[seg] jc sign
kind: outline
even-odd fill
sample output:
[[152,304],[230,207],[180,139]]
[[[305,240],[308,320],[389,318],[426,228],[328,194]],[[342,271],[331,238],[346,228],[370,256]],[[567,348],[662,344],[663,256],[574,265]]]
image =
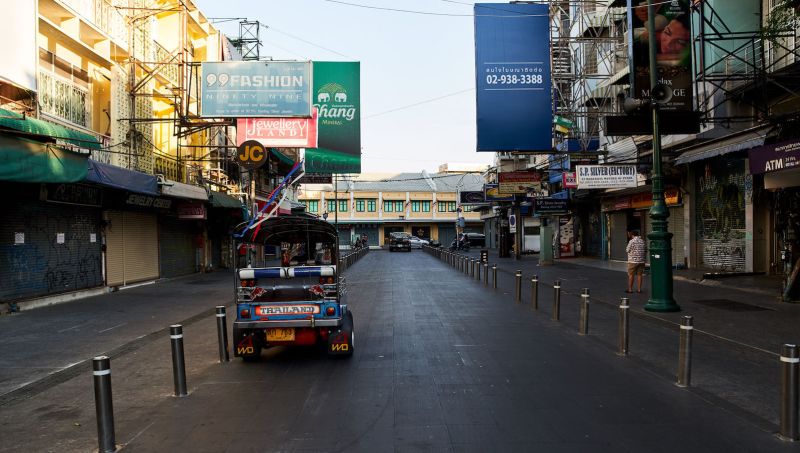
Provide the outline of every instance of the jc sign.
[[237,155],[238,163],[244,167],[253,170],[262,166],[267,160],[267,149],[259,142],[255,140],[247,140],[240,145],[237,150],[238,151]]

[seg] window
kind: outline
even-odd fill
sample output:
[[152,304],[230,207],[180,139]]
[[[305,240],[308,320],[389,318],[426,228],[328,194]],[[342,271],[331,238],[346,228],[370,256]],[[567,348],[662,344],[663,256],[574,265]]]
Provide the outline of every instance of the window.
[[430,212],[431,208],[431,202],[429,201],[423,201],[421,202],[422,212]]
[[376,200],[372,199],[368,200],[367,201],[367,208],[368,212],[375,212],[376,210]]
[[365,210],[365,200],[361,199],[357,199],[356,201],[355,210],[358,212],[364,212]]
[[445,202],[438,202],[438,211],[441,212],[456,212],[456,202],[454,201],[447,201]]
[[395,211],[398,212],[402,212],[405,210],[404,206],[403,201],[395,201]]
[[307,210],[310,212],[314,212],[314,213],[318,212],[318,201],[316,200],[305,200],[304,202],[306,205]]
[[393,212],[393,210],[394,202],[390,201],[384,201],[384,206],[383,211],[386,212]]
[[443,202],[441,201],[437,203],[437,211],[440,212],[447,212],[447,206],[446,202]]
[[475,208],[474,206],[466,205],[462,205],[462,208],[463,212],[472,212],[476,209]]
[[339,212],[346,212],[348,211],[348,207],[347,205],[348,201],[346,200],[339,200]]
[[412,212],[420,212],[420,202],[418,201],[413,201],[411,202]]
[[336,204],[335,200],[328,200],[327,203],[327,211],[330,212],[335,212],[336,210]]

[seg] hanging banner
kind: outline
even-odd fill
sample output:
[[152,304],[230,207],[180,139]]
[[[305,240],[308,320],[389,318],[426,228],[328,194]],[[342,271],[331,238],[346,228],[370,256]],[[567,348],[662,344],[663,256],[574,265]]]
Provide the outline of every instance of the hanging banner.
[[305,173],[321,173],[332,174],[361,173],[360,74],[360,62],[313,62],[313,82],[314,106],[318,111],[318,148],[306,149],[305,156]]
[[748,150],[748,155],[750,162],[750,170],[751,174],[756,174],[767,173],[787,169],[800,168],[800,140],[792,140],[774,144],[770,144]]
[[577,189],[596,189],[637,187],[637,173],[635,165],[576,165],[577,183]]
[[504,201],[514,201],[514,195],[504,195],[500,193],[499,189],[497,184],[484,184],[484,197],[485,201],[489,202]]
[[[664,111],[676,110],[689,111],[693,109],[693,91],[691,45],[690,10],[689,0],[672,0],[670,1],[654,1],[656,53],[658,77],[658,83],[665,85],[672,89],[673,95],[671,100],[659,108]],[[650,99],[649,43],[650,35],[647,25],[648,19],[647,0],[628,0],[628,13],[630,61],[632,79],[631,96],[637,99]]]
[[576,172],[563,172],[562,175],[562,186],[564,189],[577,188],[578,186]]
[[478,204],[482,204],[486,203],[484,191],[462,191],[459,193],[460,203],[462,206],[467,204],[471,205]]
[[237,118],[237,147],[249,140],[255,140],[267,147],[306,148],[317,148],[317,109],[314,107],[311,118]]
[[311,62],[270,61],[233,61],[231,62],[205,62],[201,63],[202,77],[200,84],[201,106],[201,116],[206,117],[311,117]]
[[487,3],[474,5],[477,114],[477,152],[513,151],[550,152],[552,147],[552,120],[551,95],[549,6],[545,4],[506,4]]
[[525,194],[531,191],[541,190],[541,177],[539,173],[529,172],[498,172],[499,192],[501,194]]

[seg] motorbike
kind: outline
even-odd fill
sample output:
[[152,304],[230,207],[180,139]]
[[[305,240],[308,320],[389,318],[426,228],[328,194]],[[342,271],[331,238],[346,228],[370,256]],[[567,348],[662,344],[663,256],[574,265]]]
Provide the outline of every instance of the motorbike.
[[466,238],[462,240],[454,239],[451,244],[449,248],[450,251],[468,251],[470,250],[470,246],[468,241]]

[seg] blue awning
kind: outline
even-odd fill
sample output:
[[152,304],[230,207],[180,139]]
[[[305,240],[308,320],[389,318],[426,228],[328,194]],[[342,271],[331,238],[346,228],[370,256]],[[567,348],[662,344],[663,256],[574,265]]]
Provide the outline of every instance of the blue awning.
[[136,193],[157,196],[161,195],[158,189],[157,178],[154,176],[139,172],[125,169],[115,166],[94,161],[89,159],[89,168],[86,181],[98,184],[104,186]]

